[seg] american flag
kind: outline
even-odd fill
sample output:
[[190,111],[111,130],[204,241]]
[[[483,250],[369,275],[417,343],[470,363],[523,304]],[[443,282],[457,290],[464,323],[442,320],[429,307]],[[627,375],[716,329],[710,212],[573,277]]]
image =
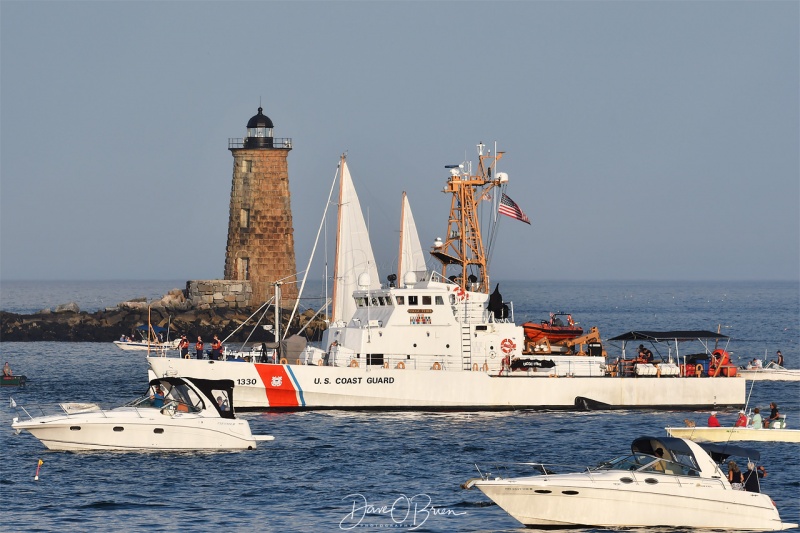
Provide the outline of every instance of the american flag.
[[499,213],[524,222],[530,225],[530,221],[517,204],[503,192],[498,209]]

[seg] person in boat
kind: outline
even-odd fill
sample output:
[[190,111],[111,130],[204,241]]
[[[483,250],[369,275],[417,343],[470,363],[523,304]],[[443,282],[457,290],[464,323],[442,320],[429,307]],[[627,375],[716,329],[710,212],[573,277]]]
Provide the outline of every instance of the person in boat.
[[334,340],[330,345],[324,357],[324,358],[323,362],[324,366],[328,366],[329,364],[331,353],[335,352],[338,348],[338,341]]
[[664,473],[665,471],[665,466],[663,461],[664,455],[663,449],[659,447],[655,451],[655,456],[660,459],[653,467],[654,470]]
[[160,386],[161,385],[156,385],[153,396],[151,398],[152,402],[152,406],[156,408],[160,408],[164,406],[164,400],[165,396],[163,391]]
[[754,410],[754,413],[750,421],[750,425],[749,427],[757,429],[761,429],[763,425],[762,418],[760,414],[760,410],[757,406]]
[[780,350],[779,349],[776,353],[777,358],[774,362],[779,366],[783,367],[784,365],[784,359],[782,354]]
[[759,358],[754,358],[751,363],[750,366],[751,369],[761,369],[762,367],[762,362]]
[[203,354],[204,344],[201,336],[198,336],[196,341],[195,348],[196,357],[199,361],[199,359],[203,359]]
[[185,333],[181,338],[179,345],[180,354],[182,358],[187,359],[189,358],[189,342]]
[[6,377],[13,377],[13,373],[8,362],[5,362],[3,369],[3,376]]
[[717,412],[716,411],[712,411],[708,419],[707,424],[708,427],[721,427],[721,425],[719,421],[716,416]]
[[221,395],[217,397],[217,402],[219,407],[221,411],[227,411],[228,409],[228,403]]
[[780,419],[780,415],[777,404],[771,401],[770,406],[771,409],[769,417],[763,422],[765,428],[769,428],[771,423]]
[[759,480],[767,476],[767,472],[763,466],[759,466],[756,468],[752,462],[748,462],[747,466],[748,470],[744,475],[744,490],[751,492],[760,492],[760,484]]
[[648,349],[643,346],[645,345],[640,345],[637,359],[637,363],[648,364],[653,363],[653,353]]
[[734,461],[729,461],[728,466],[728,478],[731,485],[734,490],[741,490],[743,487],[744,477],[736,462]]
[[734,425],[734,427],[746,427],[748,423],[748,419],[744,411],[740,410],[738,416],[738,417]]
[[222,360],[222,343],[219,339],[217,335],[214,335],[213,337],[211,359],[216,360]]

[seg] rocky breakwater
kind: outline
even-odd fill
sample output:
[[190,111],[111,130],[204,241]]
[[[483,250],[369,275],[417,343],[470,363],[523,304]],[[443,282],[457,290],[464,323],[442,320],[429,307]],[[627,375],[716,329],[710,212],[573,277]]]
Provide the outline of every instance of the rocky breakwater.
[[[42,310],[37,313],[25,315],[0,311],[0,341],[63,341],[110,342],[119,339],[122,334],[138,340],[137,326],[148,324],[168,328],[170,340],[186,333],[192,344],[199,335],[209,344],[214,334],[224,339],[242,326],[232,337],[230,342],[261,342],[274,340],[272,333],[260,327],[254,328],[256,324],[274,324],[273,308],[262,310],[243,325],[259,308],[215,308],[197,309],[186,299],[184,291],[175,288],[159,300],[148,302],[143,297],[120,303],[116,306],[90,313],[80,310],[77,304],[69,303]],[[282,317],[284,331],[295,332],[304,327],[303,335],[311,341],[320,340],[325,326],[324,320],[314,317],[314,311],[308,310],[295,317],[291,324],[287,323],[290,312],[284,309]]]

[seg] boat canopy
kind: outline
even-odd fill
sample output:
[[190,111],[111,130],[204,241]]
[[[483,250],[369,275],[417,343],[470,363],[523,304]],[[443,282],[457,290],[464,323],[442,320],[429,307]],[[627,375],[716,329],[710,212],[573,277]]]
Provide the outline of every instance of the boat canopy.
[[678,341],[690,341],[708,339],[726,339],[730,338],[724,335],[708,331],[700,330],[691,330],[687,331],[681,330],[673,331],[631,331],[610,339],[608,341],[642,341],[661,342],[677,340]]
[[[195,378],[167,377],[155,378],[148,383],[150,387],[163,383],[167,383],[172,387],[184,386],[188,384],[203,396],[208,404],[206,408],[214,408],[222,418],[235,418],[233,406],[233,394],[234,384],[233,380],[228,379],[214,380]],[[227,396],[228,409],[224,409],[218,404],[214,397],[215,391],[224,392]]]
[[[167,328],[165,328],[157,326],[150,326],[156,334],[157,333],[164,333],[168,331]],[[145,332],[148,331],[148,325],[144,324],[146,325],[141,325],[136,328],[139,331]]]
[[[631,445],[631,449],[633,453],[639,452],[654,456],[655,448],[660,447],[676,454],[681,455],[694,455],[691,449],[685,439],[674,437],[652,437],[645,436],[635,439]],[[757,461],[760,460],[760,452],[750,448],[745,448],[728,444],[710,443],[695,443],[710,455],[716,463],[721,463],[731,456],[742,457]]]

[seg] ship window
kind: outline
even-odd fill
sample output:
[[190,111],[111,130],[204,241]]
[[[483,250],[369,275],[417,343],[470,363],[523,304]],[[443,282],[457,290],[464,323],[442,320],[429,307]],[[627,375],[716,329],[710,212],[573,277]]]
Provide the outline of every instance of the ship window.
[[633,479],[628,477],[619,478],[622,483],[628,484],[633,483]]
[[405,296],[396,296],[397,305],[404,305],[405,298],[403,297]]
[[576,495],[580,493],[578,491],[570,490],[566,490],[561,492],[563,493],[561,494],[570,495]]
[[164,433],[164,429],[162,428],[155,428],[154,431],[155,434],[162,434]]
[[360,297],[359,297],[357,298],[356,299],[356,303],[357,307],[364,307],[365,303],[364,304],[364,299]]
[[409,296],[409,305],[414,306],[414,305],[418,305],[418,296]]
[[553,491],[545,489],[544,489],[539,489],[534,491],[537,493],[542,494],[549,494]]
[[378,306],[379,304],[378,299],[375,297],[373,297],[372,300],[372,305],[374,306]]
[[653,485],[658,483],[658,480],[657,480],[653,478],[646,478],[645,481],[646,485],[647,484]]
[[432,302],[431,296],[424,296],[423,295],[422,300],[423,305],[431,305],[431,300]]
[[435,296],[435,304],[438,305],[444,305],[444,302],[442,296],[438,295],[440,296]]
[[77,431],[81,430],[81,426],[70,426],[70,430],[73,431]]
[[124,431],[124,427],[119,426],[115,426],[113,429],[113,431],[117,432],[121,432]]
[[379,296],[378,299],[381,306],[385,306],[386,305],[385,298],[383,296]]

